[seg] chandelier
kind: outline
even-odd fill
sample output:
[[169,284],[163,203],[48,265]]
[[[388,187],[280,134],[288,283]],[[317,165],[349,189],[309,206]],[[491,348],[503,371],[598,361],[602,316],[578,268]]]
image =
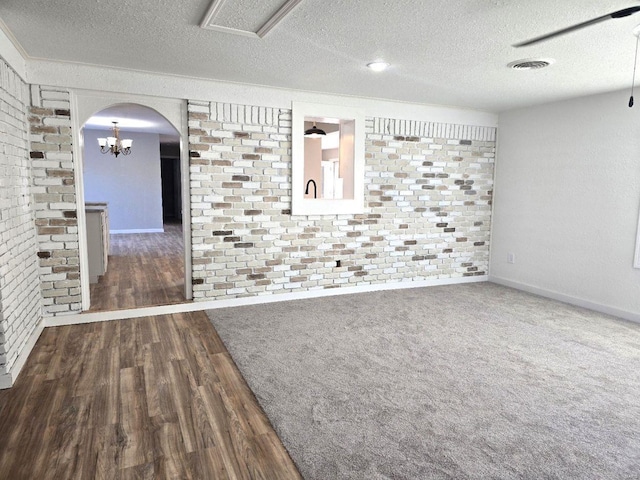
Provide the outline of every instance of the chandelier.
[[119,154],[128,155],[131,153],[131,148],[133,140],[129,139],[119,139],[119,130],[117,126],[118,122],[113,122],[113,136],[105,138],[98,138],[101,154],[112,153],[116,158]]

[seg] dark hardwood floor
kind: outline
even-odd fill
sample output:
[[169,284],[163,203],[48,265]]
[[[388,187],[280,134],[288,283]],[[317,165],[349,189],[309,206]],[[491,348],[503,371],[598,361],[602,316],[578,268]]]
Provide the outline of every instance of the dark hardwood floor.
[[153,478],[208,479],[300,479],[300,475],[234,364],[204,312],[196,312],[45,329],[14,387],[0,392],[0,478],[7,479],[149,479]]
[[114,310],[180,303],[185,301],[184,290],[184,245],[181,224],[165,224],[165,233],[120,234],[110,235],[110,248],[107,272],[90,288],[91,312]]

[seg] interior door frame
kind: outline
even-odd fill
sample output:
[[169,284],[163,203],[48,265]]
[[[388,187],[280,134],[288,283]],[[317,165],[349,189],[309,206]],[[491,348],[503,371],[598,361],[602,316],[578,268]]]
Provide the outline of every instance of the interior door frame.
[[90,285],[88,271],[88,263],[83,166],[84,141],[82,129],[87,120],[96,113],[110,106],[126,103],[137,104],[153,109],[173,125],[180,137],[181,190],[182,204],[182,218],[184,249],[185,299],[190,301],[193,297],[191,243],[191,222],[188,135],[187,100],[128,94],[74,89],[70,91],[73,146],[73,155],[79,241],[80,273],[82,304],[82,310],[87,311],[90,307]]

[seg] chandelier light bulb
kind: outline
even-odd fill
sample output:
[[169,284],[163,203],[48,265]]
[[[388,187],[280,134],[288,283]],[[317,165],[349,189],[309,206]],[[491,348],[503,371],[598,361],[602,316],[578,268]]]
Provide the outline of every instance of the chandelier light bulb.
[[121,154],[126,155],[130,155],[133,139],[120,139],[119,136],[118,122],[113,122],[113,136],[102,138],[98,138],[98,143],[100,147],[100,152],[104,154],[110,153],[116,157]]

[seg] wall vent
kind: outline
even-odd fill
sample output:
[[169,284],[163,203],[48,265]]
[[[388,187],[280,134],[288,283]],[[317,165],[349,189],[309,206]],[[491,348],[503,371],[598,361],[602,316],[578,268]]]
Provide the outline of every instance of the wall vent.
[[554,61],[550,59],[525,59],[512,62],[507,65],[509,68],[519,70],[533,70],[545,68],[551,65]]

